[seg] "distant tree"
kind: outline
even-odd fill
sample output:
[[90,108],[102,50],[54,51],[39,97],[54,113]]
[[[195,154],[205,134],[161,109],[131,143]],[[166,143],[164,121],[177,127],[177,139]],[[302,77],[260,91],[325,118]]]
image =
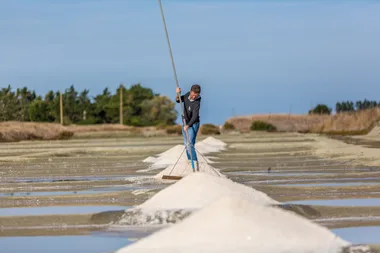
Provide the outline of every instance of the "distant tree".
[[332,109],[327,106],[328,105],[322,104],[318,104],[317,106],[309,111],[309,114],[326,114],[330,115],[332,110]]
[[39,96],[38,98],[31,102],[29,108],[29,113],[30,121],[37,122],[47,122],[51,121],[50,115],[49,112],[49,105],[47,101],[42,100],[41,96],[40,98]]
[[336,111],[337,113],[344,112],[351,112],[355,111],[355,107],[353,102],[351,101],[344,101],[336,103]]
[[[8,121],[12,120],[19,121],[48,122],[60,122],[60,91],[49,90],[44,96],[37,96],[34,90],[30,90],[26,87],[20,88],[13,92],[10,84],[6,87],[0,89],[0,121]],[[64,124],[87,124],[110,123],[120,123],[120,90],[118,87],[115,93],[111,93],[108,88],[104,89],[102,93],[90,98],[88,88],[78,92],[73,84],[62,93],[63,104]],[[174,125],[177,117],[177,113],[175,109],[175,103],[168,98],[159,94],[154,93],[152,89],[144,87],[140,83],[132,85],[128,89],[123,87],[121,92],[123,100],[122,107],[124,124],[139,126]]]
[[177,117],[177,113],[175,110],[175,103],[171,101],[168,97],[164,96],[156,96],[151,99],[145,100],[141,104],[141,118],[139,124],[147,126],[150,125],[174,125]]

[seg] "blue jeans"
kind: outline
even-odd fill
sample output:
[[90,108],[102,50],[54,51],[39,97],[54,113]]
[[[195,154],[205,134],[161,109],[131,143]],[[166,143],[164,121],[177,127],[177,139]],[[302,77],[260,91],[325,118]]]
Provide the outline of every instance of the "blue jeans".
[[187,132],[189,137],[190,143],[190,147],[188,147],[187,138],[186,132],[185,132],[183,127],[182,126],[182,131],[184,138],[184,143],[186,148],[186,152],[188,160],[191,160],[191,158],[189,150],[190,148],[191,152],[193,161],[198,161],[197,156],[195,149],[195,144],[197,135],[200,125],[199,121],[198,123],[194,123],[192,126],[188,128]]

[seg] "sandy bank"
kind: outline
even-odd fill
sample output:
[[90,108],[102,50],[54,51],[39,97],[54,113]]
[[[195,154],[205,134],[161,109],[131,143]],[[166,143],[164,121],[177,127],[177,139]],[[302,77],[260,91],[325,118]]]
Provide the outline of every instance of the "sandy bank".
[[312,152],[315,155],[323,157],[338,159],[343,161],[348,159],[352,164],[372,166],[380,166],[380,154],[379,149],[374,148],[370,148],[357,145],[349,144],[336,140],[321,136],[316,136],[313,138],[317,141]]

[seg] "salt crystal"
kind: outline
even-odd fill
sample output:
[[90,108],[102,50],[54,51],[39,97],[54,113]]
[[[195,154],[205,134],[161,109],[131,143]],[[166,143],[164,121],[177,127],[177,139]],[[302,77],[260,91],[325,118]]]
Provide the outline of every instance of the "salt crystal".
[[203,154],[206,154],[216,152],[220,152],[222,150],[219,146],[215,146],[202,142],[198,142],[200,143],[196,143],[195,147],[197,151],[198,151]]
[[228,145],[222,141],[215,138],[211,136],[207,138],[202,141],[203,142],[210,145],[222,147],[220,148],[224,148]]
[[[292,212],[269,206],[259,205],[256,201],[237,195],[219,198],[202,209],[192,214],[179,223],[159,231],[132,244],[120,249],[115,253],[148,253],[152,252],[163,253],[172,253],[176,252],[187,253],[193,252],[220,253],[234,252],[245,253],[290,253],[337,253],[351,244],[338,237],[327,229]],[[187,188],[188,193],[196,189],[198,185],[194,184]],[[172,197],[176,196],[173,191]],[[178,197],[177,201],[182,200]],[[204,195],[203,191],[200,196]],[[215,185],[211,190],[215,189]]]
[[237,183],[223,176],[217,176],[202,172],[195,172],[197,173],[192,173],[172,185],[168,186],[137,207],[147,210],[170,209],[194,209],[201,208],[220,197],[228,195],[245,196],[253,201],[258,205],[271,204],[279,204],[279,202],[274,200],[262,192],[256,190],[251,187]]
[[[272,199],[264,193],[242,184],[236,183],[222,175],[220,176],[211,175],[207,173],[197,172],[189,175],[160,191],[151,198],[140,205],[132,209],[128,209],[119,220],[113,222],[109,225],[121,224],[126,225],[157,225],[157,221],[162,222],[158,225],[166,225],[169,223],[176,223],[190,214],[190,213],[207,205],[213,201],[223,196],[244,196],[259,205],[264,205],[279,204],[279,202]],[[171,218],[165,219],[159,216],[166,213]]]
[[150,156],[146,158],[143,160],[143,162],[148,163],[153,163],[158,159],[155,157]]

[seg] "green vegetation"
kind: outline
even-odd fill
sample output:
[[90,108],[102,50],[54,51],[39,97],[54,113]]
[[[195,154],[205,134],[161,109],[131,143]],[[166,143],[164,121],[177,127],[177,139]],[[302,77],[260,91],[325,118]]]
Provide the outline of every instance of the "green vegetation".
[[[364,101],[360,101],[360,100],[355,102],[351,101],[347,101],[337,102],[335,106],[335,109],[336,113],[348,112],[352,112],[365,110],[373,108],[380,107],[380,102],[367,100],[367,99],[362,100]],[[324,104],[318,104],[317,106],[309,111],[309,114],[325,114],[330,115],[332,110],[331,108]]]
[[251,125],[251,131],[264,131],[273,132],[277,130],[275,126],[271,124],[264,121],[258,120],[257,121],[253,121]]
[[356,101],[355,103],[351,101],[345,101],[336,103],[336,109],[335,109],[337,113],[342,112],[348,112],[359,111],[373,108],[378,107],[380,107],[380,102],[374,101],[370,101],[366,99],[362,100],[364,101]]
[[[60,92],[51,90],[43,96],[37,96],[35,91],[30,90],[26,87],[12,91],[11,86],[0,89],[0,121],[39,122],[60,122]],[[120,88],[113,95],[107,88],[103,90],[103,93],[91,98],[89,96],[89,90],[85,90],[78,92],[72,85],[62,93],[64,125],[75,124],[79,125],[100,124],[112,124],[120,122],[119,114],[120,102]],[[123,125],[141,126],[174,125],[178,114],[175,110],[175,103],[166,97],[158,94],[154,94],[152,90],[144,87],[139,84],[135,84],[128,89],[122,87],[123,107]]]
[[235,130],[235,127],[232,123],[228,122],[224,122],[226,123],[223,125],[223,130],[227,131],[231,131]]
[[164,129],[166,129],[166,133],[169,134],[181,135],[182,133],[182,125],[174,125],[172,126],[168,126]]
[[332,110],[332,109],[327,106],[328,105],[322,104],[318,104],[316,107],[309,111],[309,114],[325,114],[330,115]]
[[211,124],[203,124],[200,129],[200,133],[203,135],[219,135],[221,134],[220,131],[219,127],[215,125]]

